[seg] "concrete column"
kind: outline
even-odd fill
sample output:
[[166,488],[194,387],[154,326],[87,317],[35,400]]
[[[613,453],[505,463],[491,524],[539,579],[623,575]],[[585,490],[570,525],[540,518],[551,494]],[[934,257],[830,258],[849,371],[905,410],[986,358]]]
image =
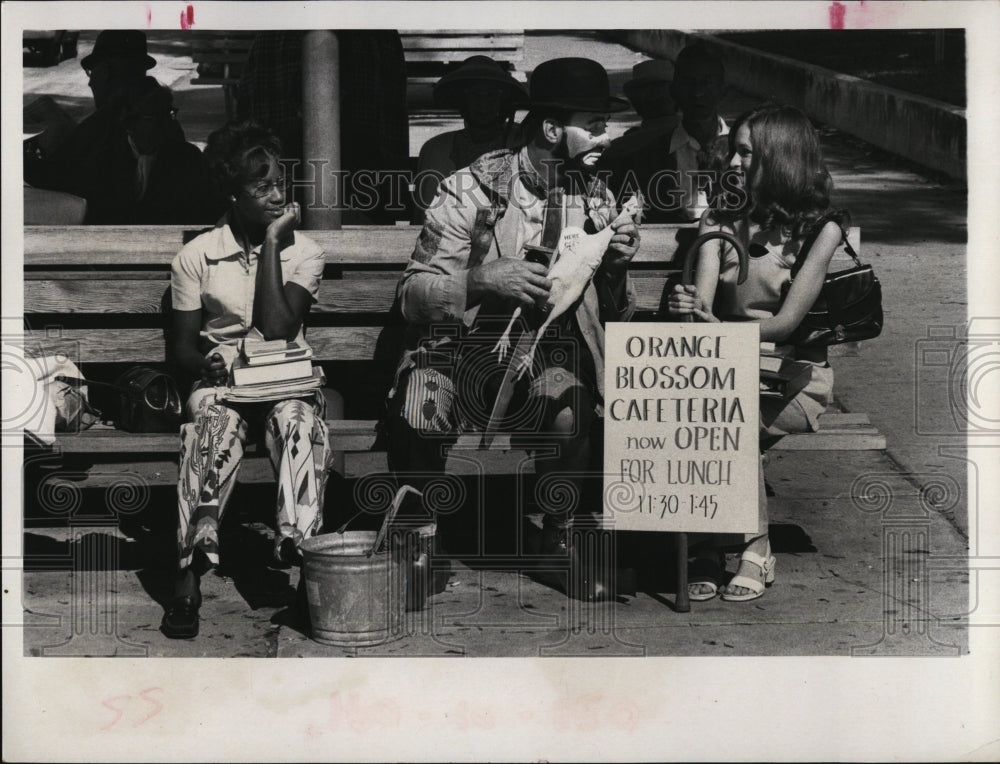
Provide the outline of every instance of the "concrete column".
[[302,177],[309,177],[313,171],[315,186],[314,202],[303,209],[303,229],[337,229],[341,228],[340,194],[336,186],[337,173],[341,168],[340,127],[339,44],[335,34],[328,30],[307,31],[303,40],[302,59],[303,159],[306,165],[302,170]]

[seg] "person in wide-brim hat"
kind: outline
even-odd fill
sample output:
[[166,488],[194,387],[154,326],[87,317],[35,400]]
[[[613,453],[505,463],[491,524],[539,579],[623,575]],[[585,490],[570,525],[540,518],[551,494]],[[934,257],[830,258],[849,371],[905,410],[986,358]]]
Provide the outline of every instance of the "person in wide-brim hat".
[[527,94],[521,84],[516,80],[496,61],[485,55],[476,55],[466,59],[456,70],[442,77],[433,87],[434,101],[443,108],[461,108],[463,98],[468,90],[476,85],[494,85],[516,106],[524,104],[527,100]]
[[90,71],[98,64],[111,59],[130,61],[144,64],[144,69],[147,70],[156,66],[156,60],[148,55],[146,35],[142,32],[137,30],[104,30],[99,33],[92,52],[81,60],[81,66],[86,70]]
[[623,84],[623,91],[628,99],[634,103],[636,96],[644,90],[652,88],[657,90],[662,89],[668,90],[673,78],[673,65],[669,61],[657,59],[650,59],[633,65],[632,78]]
[[607,73],[603,66],[596,61],[584,58],[569,57],[549,60],[538,65],[529,78],[529,92],[530,108],[534,109],[547,107],[573,111],[602,113],[623,111],[629,108],[627,100],[610,95],[610,85]]
[[518,145],[519,133],[514,119],[517,108],[526,104],[527,94],[523,86],[497,62],[485,55],[476,55],[466,59],[456,70],[445,75],[434,85],[434,100],[439,107],[458,109],[463,119],[463,129],[442,133],[433,137],[422,146],[418,158],[413,223],[422,222],[424,209],[434,200],[440,180],[484,154],[497,149]]

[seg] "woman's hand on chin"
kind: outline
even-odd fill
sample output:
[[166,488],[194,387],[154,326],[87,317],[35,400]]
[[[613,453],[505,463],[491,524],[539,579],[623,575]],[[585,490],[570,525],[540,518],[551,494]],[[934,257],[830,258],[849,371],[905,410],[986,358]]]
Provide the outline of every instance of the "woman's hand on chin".
[[284,207],[282,215],[269,224],[267,231],[267,236],[275,241],[281,241],[290,236],[297,228],[301,221],[300,205],[296,202],[292,202]]

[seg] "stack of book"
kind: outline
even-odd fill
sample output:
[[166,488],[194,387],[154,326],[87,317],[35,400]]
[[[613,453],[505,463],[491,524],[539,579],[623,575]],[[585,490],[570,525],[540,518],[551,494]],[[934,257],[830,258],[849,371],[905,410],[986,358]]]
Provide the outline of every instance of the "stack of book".
[[312,350],[309,346],[292,341],[280,340],[264,341],[247,339],[243,343],[239,354],[231,368],[229,389],[225,398],[234,401],[251,401],[274,400],[294,396],[320,387],[326,382],[322,369],[312,365]]
[[792,398],[800,392],[809,382],[811,378],[811,365],[807,362],[796,360],[781,354],[769,343],[761,343],[760,362],[760,388],[761,394],[786,398]]

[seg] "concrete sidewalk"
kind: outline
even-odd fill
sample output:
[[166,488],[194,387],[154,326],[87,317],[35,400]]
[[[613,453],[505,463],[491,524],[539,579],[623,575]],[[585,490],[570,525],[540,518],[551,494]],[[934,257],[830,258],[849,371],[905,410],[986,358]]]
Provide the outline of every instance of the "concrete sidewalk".
[[[521,570],[492,562],[486,554],[473,567],[457,564],[445,591],[429,598],[424,610],[405,614],[400,638],[372,648],[337,648],[313,642],[290,610],[299,573],[267,567],[268,532],[259,523],[235,518],[222,547],[230,559],[225,575],[210,574],[204,578],[201,634],[194,641],[168,641],[158,629],[171,574],[169,538],[125,528],[29,529],[25,535],[32,566],[49,568],[25,572],[25,653],[29,655],[95,655],[185,657],[421,656],[526,656],[867,655],[954,655],[967,652],[967,629],[963,628],[968,599],[965,542],[939,513],[930,509],[887,457],[876,453],[843,452],[832,462],[828,452],[776,452],[767,473],[773,487],[771,535],[778,579],[762,598],[751,603],[694,602],[689,613],[674,612],[667,538],[643,537],[638,592],[601,603],[580,603],[533,579],[529,560]],[[446,540],[464,520],[441,522]],[[731,555],[727,566],[732,574],[738,561]],[[231,563],[238,550],[242,561]]]

